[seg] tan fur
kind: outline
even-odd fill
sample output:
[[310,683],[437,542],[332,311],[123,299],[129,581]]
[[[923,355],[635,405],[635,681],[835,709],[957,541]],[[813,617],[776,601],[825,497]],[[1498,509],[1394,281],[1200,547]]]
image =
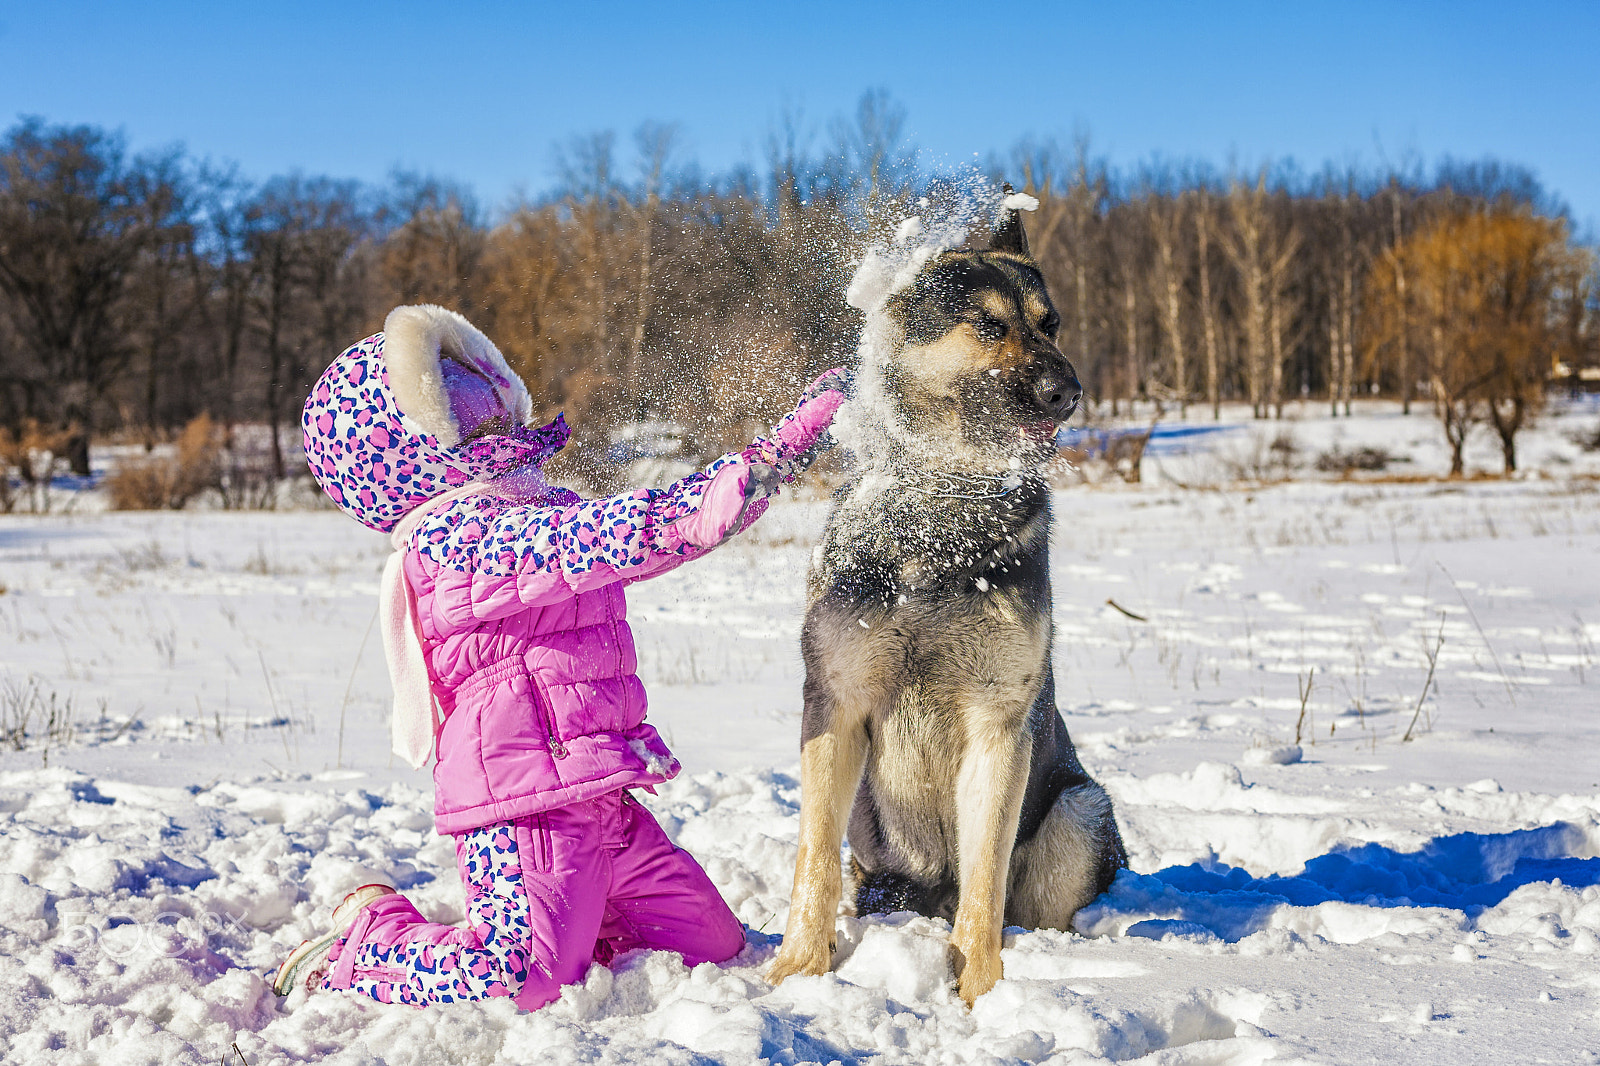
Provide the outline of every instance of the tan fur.
[[[963,374],[997,369],[1004,373],[1012,372],[1025,357],[1014,331],[1000,345],[991,347],[978,338],[972,326],[963,324],[935,343],[905,350],[905,363],[912,378],[931,395],[948,395],[951,385]],[[1011,308],[1004,314],[996,314],[1003,321],[1016,320],[1015,308]]]
[[811,739],[802,749],[803,793],[812,797],[802,807],[802,821],[789,923],[783,950],[768,976],[776,984],[795,973],[820,974],[829,970],[835,946],[833,932],[842,886],[839,851],[849,807],[866,752],[866,737],[858,722],[855,728],[843,728]]
[[906,361],[910,376],[933,395],[947,394],[950,383],[960,375],[988,365],[988,358],[970,325],[963,325],[934,344],[910,349],[911,356]]
[[830,730],[803,740],[801,756],[802,802],[799,847],[788,926],[782,950],[768,976],[775,984],[796,973],[821,974],[830,969],[834,944],[833,930],[842,888],[839,854],[850,807],[867,752],[866,724],[874,702],[886,698],[893,680],[881,676],[876,668],[883,659],[870,640],[840,640],[828,656],[828,684],[831,690],[845,695],[837,700]]
[[[956,785],[959,808],[958,839],[961,878],[959,902],[950,939],[956,958],[959,994],[970,1005],[1001,977],[1001,932],[1006,911],[1006,886],[1027,770],[1028,737],[1018,721],[989,721],[990,716],[1006,717],[1004,705],[977,704],[968,712],[968,747]],[[1027,705],[1023,705],[1020,717],[1026,717]]]

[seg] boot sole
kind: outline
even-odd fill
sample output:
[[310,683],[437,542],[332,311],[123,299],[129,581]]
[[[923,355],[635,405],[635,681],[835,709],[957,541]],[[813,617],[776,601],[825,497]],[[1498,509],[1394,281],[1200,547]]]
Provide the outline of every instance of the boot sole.
[[333,943],[346,933],[355,920],[368,905],[389,895],[398,894],[390,885],[367,884],[348,894],[334,910],[331,917],[332,931],[320,937],[304,941],[295,949],[279,968],[272,984],[274,993],[280,996],[287,996],[306,973],[315,972],[316,964],[324,960]]
[[275,976],[272,987],[277,996],[287,996],[306,972],[314,968],[316,963],[323,960],[332,945],[343,932],[342,928],[315,939],[303,941],[281,965]]

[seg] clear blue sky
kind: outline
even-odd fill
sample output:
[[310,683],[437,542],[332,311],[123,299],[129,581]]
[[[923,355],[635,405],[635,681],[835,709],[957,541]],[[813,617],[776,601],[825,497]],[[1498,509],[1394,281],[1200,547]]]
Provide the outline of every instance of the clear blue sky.
[[0,122],[26,114],[122,129],[136,149],[180,142],[198,155],[232,159],[257,178],[293,169],[378,181],[396,165],[463,180],[491,206],[552,184],[551,145],[575,133],[614,127],[621,141],[646,118],[679,122],[691,153],[709,170],[761,159],[764,135],[786,103],[820,127],[871,87],[883,86],[908,110],[912,137],[936,159],[952,163],[1007,147],[1023,134],[1066,135],[1086,127],[1096,147],[1124,166],[1156,155],[1251,163],[1290,156],[1310,170],[1325,162],[1491,154],[1526,165],[1573,206],[1579,225],[1600,226],[1600,0],[1459,2],[1052,3],[629,3],[218,3],[6,0],[0,3]]

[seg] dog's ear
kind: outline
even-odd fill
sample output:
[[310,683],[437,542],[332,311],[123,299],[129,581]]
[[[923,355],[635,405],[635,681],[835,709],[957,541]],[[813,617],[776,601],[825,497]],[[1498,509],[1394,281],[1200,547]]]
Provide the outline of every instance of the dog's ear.
[[[991,240],[991,250],[1011,253],[1032,258],[1019,211],[1011,208],[1004,208]],[[1003,190],[1005,196],[1010,197],[1014,191],[1010,183],[1004,183]]]

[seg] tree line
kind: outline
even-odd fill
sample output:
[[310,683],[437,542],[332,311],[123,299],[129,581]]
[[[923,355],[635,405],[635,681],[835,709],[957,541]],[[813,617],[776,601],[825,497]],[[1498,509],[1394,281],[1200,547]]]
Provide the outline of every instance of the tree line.
[[1407,414],[1420,398],[1438,415],[1452,450],[1452,474],[1462,474],[1464,439],[1475,426],[1488,425],[1500,438],[1507,472],[1516,469],[1515,435],[1533,419],[1554,387],[1578,388],[1600,360],[1600,306],[1595,249],[1574,241],[1564,209],[1526,169],[1485,160],[1376,171],[1332,167],[1306,175],[1287,165],[1222,176],[1204,166],[1148,167],[1124,176],[1093,160],[1081,143],[1072,152],[1026,144],[1015,149],[1005,170],[1021,174],[1042,199],[1032,245],[1063,309],[1065,346],[1113,412],[1134,397],[1181,410],[1203,403],[1218,418],[1223,400],[1247,401],[1256,418],[1282,417],[1285,401],[1316,397],[1347,417],[1358,394],[1396,398]]
[[[163,442],[203,416],[224,442],[266,425],[259,461],[269,479],[294,474],[294,428],[305,391],[335,353],[378,328],[392,305],[426,300],[463,312],[498,342],[548,415],[565,408],[579,438],[568,474],[601,483],[620,428],[654,420],[680,423],[691,451],[710,452],[744,437],[780,412],[809,374],[851,358],[860,322],[842,295],[861,250],[960,182],[919,168],[902,109],[880,91],[817,131],[786,114],[767,137],[764,165],[708,176],[682,154],[674,126],[646,123],[625,152],[609,132],[573,139],[553,151],[558,187],[491,214],[464,185],[402,172],[380,186],[293,173],[257,181],[178,149],[137,155],[107,130],[23,120],[0,137],[0,433],[15,455],[26,441],[45,442],[87,474],[90,441]],[[1136,400],[1185,414],[1242,399],[1261,417],[1281,415],[1285,403],[1313,396],[1348,415],[1353,397],[1377,394],[1432,405],[1455,447],[1479,423],[1500,432],[1511,468],[1516,431],[1536,413],[1554,373],[1600,362],[1594,254],[1574,241],[1562,210],[1525,169],[1488,161],[1370,171],[1333,167],[1307,174],[1286,165],[1223,173],[1200,163],[1116,170],[1087,146],[1028,140],[988,159],[985,169],[1040,198],[1028,233],[1062,315],[1061,347],[1077,366],[1097,413],[1127,415]]]

